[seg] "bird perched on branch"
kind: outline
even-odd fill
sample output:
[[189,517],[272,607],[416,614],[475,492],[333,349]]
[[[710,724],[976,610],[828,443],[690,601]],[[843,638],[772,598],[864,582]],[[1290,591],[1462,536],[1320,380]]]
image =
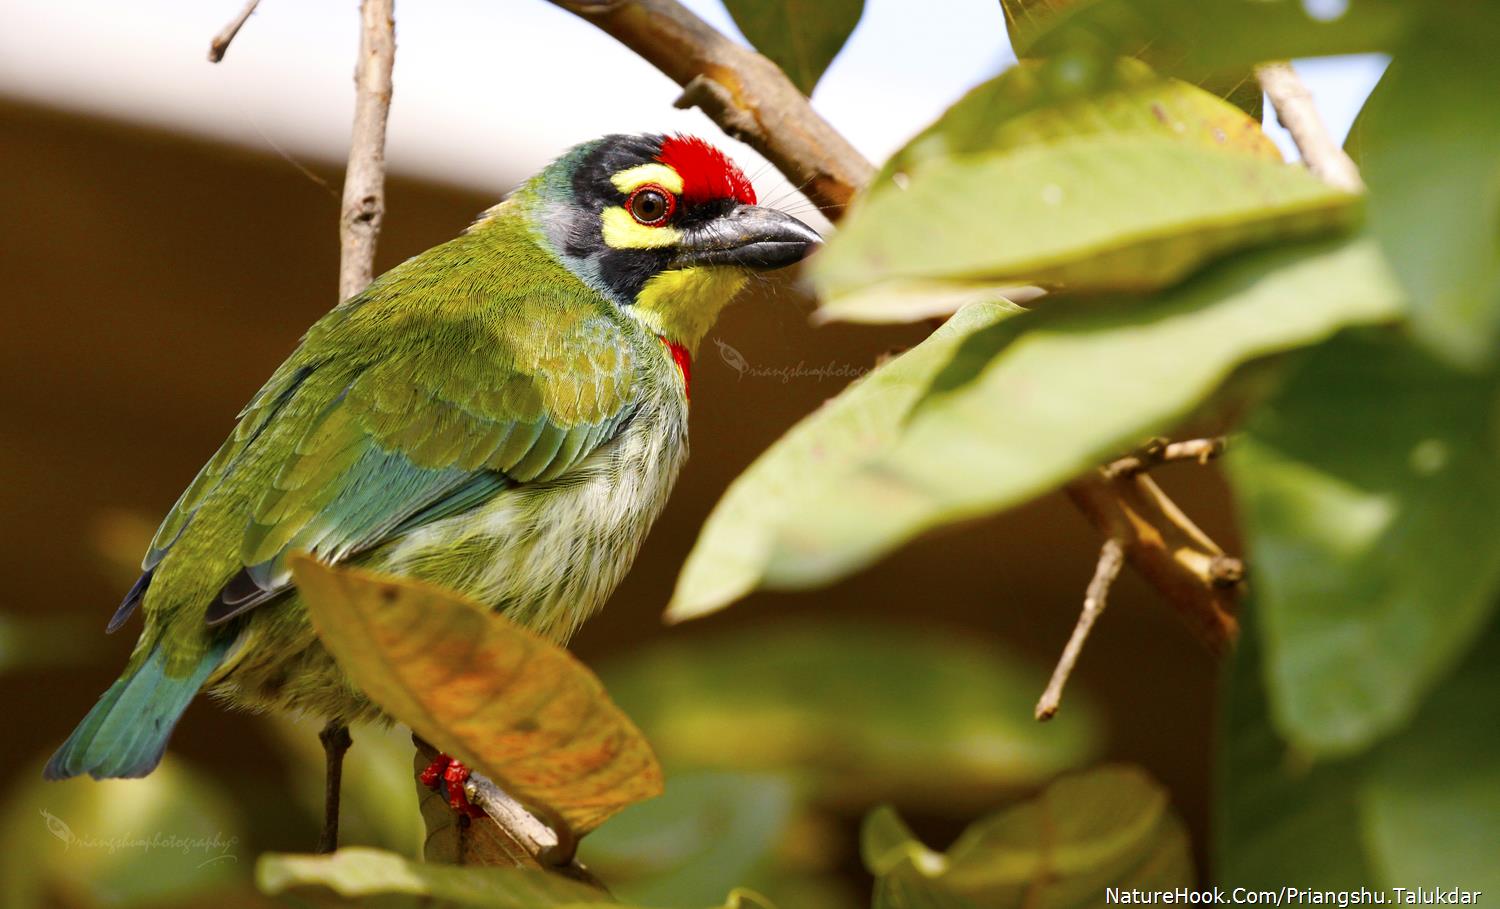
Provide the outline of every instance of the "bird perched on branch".
[[787,214],[757,205],[750,182],[724,153],[700,139],[680,136],[611,136],[573,148],[457,237],[397,266],[320,319],[239,415],[239,423],[172,508],[149,547],[140,576],[107,626],[112,633],[139,611],[145,626],[126,669],[49,761],[45,776],[139,777],[157,766],[174,726],[194,696],[205,689],[236,706],[290,710],[324,718],[334,796],[348,723],[377,717],[379,711],[350,683],[315,636],[286,564],[293,551],[454,588],[561,644],[620,582],[662,508],[686,455],[690,366],[699,342],[752,272],[795,264],[820,243],[817,232]]

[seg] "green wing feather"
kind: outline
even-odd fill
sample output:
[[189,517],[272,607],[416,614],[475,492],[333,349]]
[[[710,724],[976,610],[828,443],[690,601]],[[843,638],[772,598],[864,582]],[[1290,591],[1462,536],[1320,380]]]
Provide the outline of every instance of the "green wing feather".
[[[196,598],[211,622],[223,621],[275,595],[290,582],[284,559],[292,550],[306,550],[336,562],[434,520],[476,506],[509,485],[556,479],[611,437],[634,410],[637,339],[622,314],[536,249],[536,261],[518,263],[512,247],[502,270],[508,284],[475,283],[473,259],[495,244],[494,230],[459,238],[406,263],[324,317],[247,407],[233,433],[189,487],[161,526],[143,567],[156,572],[147,595],[147,609],[183,607]],[[216,579],[218,599],[206,598],[184,572]]]

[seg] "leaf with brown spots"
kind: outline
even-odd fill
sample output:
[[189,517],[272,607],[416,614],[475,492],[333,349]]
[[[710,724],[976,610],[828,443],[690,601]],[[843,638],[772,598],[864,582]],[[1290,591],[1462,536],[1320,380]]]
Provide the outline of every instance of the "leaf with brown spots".
[[436,586],[350,568],[329,567],[301,554],[292,560],[293,573],[320,638],[341,666],[374,703],[428,741],[487,776],[551,824],[562,824],[571,835],[584,834],[627,805],[658,795],[664,786],[657,758],[634,724],[615,706],[596,677],[566,651],[456,593]]

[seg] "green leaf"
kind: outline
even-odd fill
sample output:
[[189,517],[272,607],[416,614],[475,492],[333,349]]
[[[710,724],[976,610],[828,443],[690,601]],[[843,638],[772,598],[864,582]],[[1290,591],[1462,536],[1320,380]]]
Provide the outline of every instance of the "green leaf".
[[794,787],[782,777],[736,773],[696,772],[671,776],[661,797],[628,808],[582,841],[579,859],[600,879],[608,881],[612,892],[623,901],[656,907],[700,907],[709,905],[730,889],[751,880],[763,870],[787,833],[796,807]]
[[390,852],[361,847],[346,847],[330,855],[264,854],[257,863],[256,878],[260,890],[273,896],[295,888],[318,887],[345,897],[361,897],[395,894],[429,897],[443,905],[485,907],[489,909],[540,909],[544,907],[568,907],[572,909],[615,905],[615,901],[601,891],[555,874],[532,869],[487,867],[476,868],[414,862]]
[[1019,66],[976,88],[895,156],[810,268],[813,281],[835,309],[860,308],[837,299],[891,281],[933,281],[1060,285],[1077,291],[1148,290],[1172,283],[1211,258],[1238,247],[1326,231],[1358,217],[1358,199],[1328,187],[1299,167],[1288,166],[1254,120],[1221,99],[1185,83],[1157,76],[1136,60],[1120,60],[1103,67],[1074,67],[1059,61]]
[[1500,868],[1492,860],[1494,843],[1500,840],[1500,706],[1493,694],[1500,686],[1500,623],[1493,624],[1461,668],[1434,691],[1409,727],[1357,757],[1319,762],[1278,738],[1271,721],[1269,700],[1262,679],[1257,603],[1252,603],[1227,687],[1215,844],[1217,882],[1224,887],[1344,889],[1432,886],[1494,892],[1500,887]]
[[601,667],[615,698],[642,725],[670,769],[731,769],[789,774],[822,803],[862,806],[877,798],[934,811],[966,812],[1035,785],[1087,759],[1098,742],[1094,716],[1084,701],[1073,705],[1052,724],[1038,725],[1032,718],[1032,705],[1047,676],[1045,669],[972,640],[913,628],[865,623],[787,623],[672,641]]
[[1349,338],[1312,351],[1281,391],[1252,417],[1226,462],[1242,511],[1262,614],[1274,717],[1281,731],[1299,747],[1320,755],[1355,752],[1407,722],[1430,688],[1458,661],[1482,627],[1500,590],[1500,427],[1496,423],[1496,381],[1455,373],[1396,338]]
[[818,486],[777,490],[795,506],[781,523],[764,584],[777,587],[804,587],[828,582],[863,567],[928,528],[1012,507],[1058,486],[1092,466],[1180,423],[1242,363],[1322,340],[1346,324],[1386,321],[1400,313],[1400,294],[1373,241],[1357,239],[1245,253],[1156,298],[1132,302],[1052,302],[1044,309],[969,336],[895,441],[873,452],[864,464]]
[[799,497],[823,486],[893,442],[908,411],[965,337],[1021,311],[1010,303],[984,303],[964,309],[916,347],[872,371],[796,425],[733,482],[708,519],[683,568],[666,615],[671,622],[715,612],[757,587],[775,542]]
[[[1062,10],[1075,4],[1078,0],[1001,0],[1009,36],[1018,57],[1024,59],[1036,56],[1028,51],[1033,36],[1043,31],[1050,21]],[[1247,69],[1236,73],[1216,74],[1200,83],[1201,87],[1212,94],[1225,99],[1242,110],[1259,124],[1263,111],[1263,94],[1252,72]],[[1152,60],[1152,43],[1120,52],[1147,60]],[[1082,61],[1075,57],[1069,57],[1064,65],[1075,66]]]
[[1327,20],[1313,17],[1302,0],[1079,0],[1045,19],[1037,17],[1020,23],[1015,42],[1018,55],[1100,59],[1138,54],[1159,70],[1197,81],[1218,75],[1238,73],[1266,61],[1388,49],[1397,42],[1416,5],[1402,0],[1350,0],[1343,14]]
[[1500,16],[1492,4],[1443,5],[1397,52],[1392,64],[1362,112],[1349,146],[1359,158],[1369,190],[1370,225],[1412,296],[1414,325],[1419,337],[1451,362],[1476,369],[1491,359],[1500,340],[1500,119],[1492,115],[1500,70],[1493,48],[1500,42]]
[[873,194],[850,216],[810,267],[818,292],[831,298],[889,279],[940,279],[1068,286],[1075,291],[1150,290],[1174,283],[1204,262],[1236,248],[1280,238],[1312,235],[1350,222],[1356,212],[1356,198],[1328,186],[1299,167],[1142,133],[1064,140],[997,155],[975,155],[926,166],[905,190]]
[[1500,697],[1500,624],[1492,624],[1490,631],[1458,673],[1434,693],[1410,728],[1374,756],[1364,791],[1365,840],[1375,863],[1384,869],[1385,879],[1394,885],[1452,888],[1500,893],[1500,865],[1494,861],[1494,844],[1500,841]]
[[1256,121],[1211,94],[1179,80],[1162,77],[1138,60],[1121,59],[1096,67],[1081,67],[1064,62],[1022,63],[975,87],[893,156],[872,183],[880,192],[890,190],[884,185],[893,175],[919,176],[925,167],[973,155],[1017,151],[1066,139],[1115,135],[1139,135],[1173,139],[1197,146],[1239,152],[1272,161],[1282,161],[1281,154]]
[[863,10],[863,0],[725,0],[725,4],[738,27],[755,48],[778,65],[804,94],[811,94],[815,85],[857,25]]
[[1283,887],[1359,889],[1377,881],[1360,839],[1362,766],[1358,761],[1314,762],[1306,755],[1286,745],[1271,724],[1269,700],[1263,683],[1259,601],[1247,602],[1240,641],[1227,668],[1219,752],[1216,762],[1217,794],[1213,823],[1216,883],[1225,887],[1278,890]]
[[196,904],[207,905],[245,885],[250,855],[243,837],[244,829],[230,795],[214,782],[170,755],[146,779],[42,781],[40,774],[41,760],[10,768],[24,779],[6,804],[0,840],[0,906],[13,909],[50,905],[77,907],[147,907]]
[[933,852],[913,838],[890,808],[878,810],[867,819],[861,843],[866,865],[877,878],[875,909],[913,909],[963,907],[1054,909],[1099,906],[1105,888],[1160,890],[1192,885],[1194,878],[1185,827],[1171,809],[1165,792],[1138,769],[1126,767],[1105,767],[1059,779],[1035,798],[972,825],[945,855]]

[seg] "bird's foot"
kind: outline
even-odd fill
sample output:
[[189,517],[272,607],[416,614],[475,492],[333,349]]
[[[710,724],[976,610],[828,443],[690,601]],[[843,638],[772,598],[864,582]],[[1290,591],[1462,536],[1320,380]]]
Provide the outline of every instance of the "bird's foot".
[[435,791],[446,791],[450,807],[462,817],[477,818],[486,816],[483,810],[471,803],[466,793],[464,784],[469,778],[471,771],[462,763],[443,753],[439,753],[419,776],[420,783]]

